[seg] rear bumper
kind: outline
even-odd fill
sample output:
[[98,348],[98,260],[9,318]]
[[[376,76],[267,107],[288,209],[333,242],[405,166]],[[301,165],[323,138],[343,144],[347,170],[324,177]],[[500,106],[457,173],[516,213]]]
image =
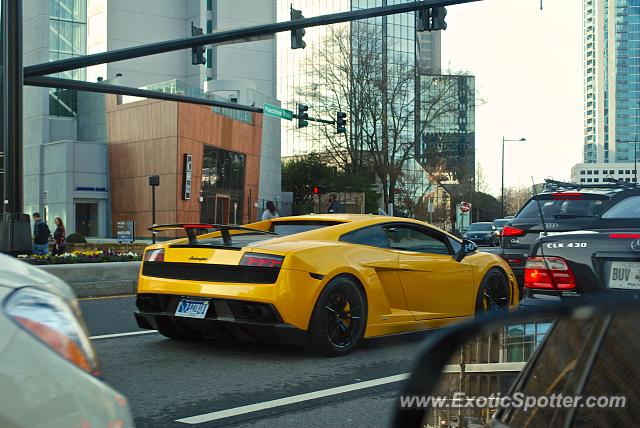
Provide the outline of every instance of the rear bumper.
[[225,299],[210,299],[210,306],[204,319],[197,319],[175,316],[178,303],[182,296],[150,294],[140,294],[136,302],[139,311],[134,313],[139,328],[158,330],[167,323],[177,324],[201,333],[206,337],[217,338],[231,338],[248,341],[298,345],[305,346],[308,342],[308,336],[306,331],[284,322],[273,305],[262,303]]
[[518,282],[518,284],[522,292],[524,284],[524,269],[529,250],[528,248],[510,249],[501,248],[500,255],[507,263],[513,272]]
[[177,322],[182,323],[190,329],[203,333],[206,337],[215,338],[231,338],[244,341],[306,346],[308,342],[307,332],[290,325],[282,323],[272,324],[263,324],[234,320],[212,319],[193,319],[177,317],[170,314],[160,314],[135,312],[134,316],[140,328],[157,330],[159,322]]

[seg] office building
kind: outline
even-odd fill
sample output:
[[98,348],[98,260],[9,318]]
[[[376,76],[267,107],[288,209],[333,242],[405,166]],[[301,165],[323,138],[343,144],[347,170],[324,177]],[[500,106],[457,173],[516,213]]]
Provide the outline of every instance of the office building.
[[[596,177],[584,177],[588,171],[616,170],[615,178],[636,179],[627,174],[620,176],[617,171],[633,170],[639,154],[638,134],[640,126],[640,33],[637,29],[640,25],[640,8],[636,3],[620,0],[583,0],[583,34],[584,138],[583,161],[572,168],[572,180],[581,181]],[[590,164],[597,164],[602,166],[595,167]]]
[[[118,165],[118,158],[108,156],[114,137],[108,125],[105,95],[28,87],[25,91],[24,139],[25,212],[43,211],[51,222],[56,215],[64,219],[68,233],[77,231],[88,237],[110,237],[113,231],[112,216],[113,181],[109,174]],[[249,0],[34,0],[24,4],[24,61],[27,65],[191,36],[192,26],[202,28],[205,33],[240,27],[274,22],[276,13],[275,0],[256,2]],[[192,65],[191,49],[96,66],[59,74],[58,77],[117,84],[218,99],[260,106],[266,103],[276,104],[276,43],[274,39],[206,48],[206,65]],[[259,187],[252,195],[254,206],[260,199],[273,199],[280,196],[280,125],[276,119],[265,119],[262,129],[259,169]],[[221,115],[240,123],[255,120],[237,112],[208,109],[212,115]],[[224,205],[224,218],[232,218],[232,203]],[[136,120],[136,126],[147,127],[154,124]]]

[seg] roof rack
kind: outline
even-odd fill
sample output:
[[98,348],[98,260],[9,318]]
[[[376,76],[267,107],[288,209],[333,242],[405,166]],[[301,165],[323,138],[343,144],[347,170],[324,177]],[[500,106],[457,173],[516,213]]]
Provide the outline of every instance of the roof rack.
[[606,190],[610,189],[614,190],[619,189],[621,190],[638,187],[636,183],[628,182],[611,178],[604,178],[605,183],[599,184],[594,183],[590,184],[566,182],[550,179],[545,179],[545,182],[543,192],[556,191],[590,189],[599,189]]

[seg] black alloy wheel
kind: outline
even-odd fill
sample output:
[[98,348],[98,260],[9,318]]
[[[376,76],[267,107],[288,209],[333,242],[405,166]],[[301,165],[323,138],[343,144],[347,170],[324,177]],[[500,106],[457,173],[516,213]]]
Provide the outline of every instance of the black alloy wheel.
[[366,324],[367,308],[365,296],[360,286],[352,278],[345,276],[339,276],[330,281],[320,295],[314,309],[310,326],[310,344],[313,351],[324,355],[337,356],[346,354],[358,343],[364,334]]
[[510,284],[504,272],[496,268],[492,268],[487,272],[480,285],[476,301],[476,313],[481,313],[508,310],[510,301]]

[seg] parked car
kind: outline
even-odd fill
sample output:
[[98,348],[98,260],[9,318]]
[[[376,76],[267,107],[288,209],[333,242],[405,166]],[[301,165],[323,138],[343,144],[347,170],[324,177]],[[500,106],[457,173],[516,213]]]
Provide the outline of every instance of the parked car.
[[248,340],[307,345],[315,352],[327,355],[344,355],[363,338],[433,328],[486,311],[507,309],[515,306],[519,300],[515,278],[502,258],[496,255],[477,251],[474,242],[464,241],[418,220],[370,215],[327,214],[276,218],[242,226],[228,225],[183,224],[154,226],[151,231],[184,230],[189,237],[151,246],[146,249],[138,283],[136,320],[141,328],[156,329],[168,338],[197,340],[209,337],[231,336]]
[[525,263],[534,242],[542,236],[584,229],[610,207],[612,198],[619,194],[617,201],[634,194],[635,185],[628,183],[619,183],[592,185],[584,185],[547,180],[547,190],[530,198],[516,215],[503,228],[501,239],[501,250],[500,254],[507,262],[515,274],[521,289],[524,285],[524,273]]
[[476,223],[472,223],[464,234],[463,237],[479,245],[494,246],[498,246],[499,244],[500,234],[497,228],[490,222],[478,222]]
[[59,279],[39,269],[0,253],[0,366],[0,394],[2,401],[0,408],[0,419],[2,426],[13,427],[129,427],[133,426],[126,399],[99,379],[100,372],[96,354],[88,335],[75,297],[69,286]]
[[634,189],[614,195],[607,210],[590,224],[583,231],[555,234],[543,237],[534,242],[525,265],[524,276],[524,288],[526,304],[561,300],[585,294],[600,293],[625,293],[640,299],[640,189]]
[[493,220],[492,224],[494,225],[501,235],[502,231],[504,226],[509,222],[510,218],[499,218],[501,219],[497,219]]

